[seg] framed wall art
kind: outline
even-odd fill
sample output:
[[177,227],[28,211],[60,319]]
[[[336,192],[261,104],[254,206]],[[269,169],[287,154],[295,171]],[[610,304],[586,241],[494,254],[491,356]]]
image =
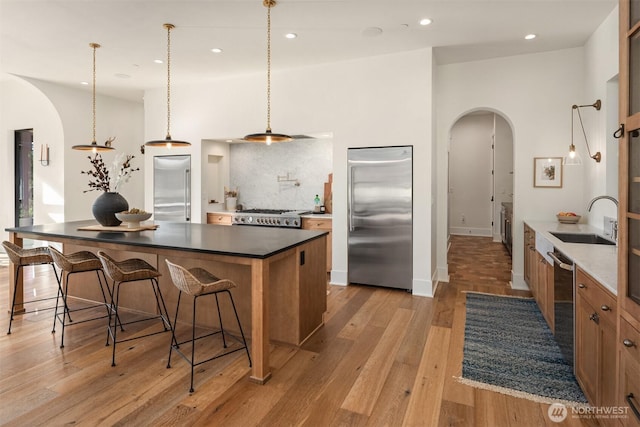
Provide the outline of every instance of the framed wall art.
[[562,179],[563,172],[562,157],[536,157],[534,160],[534,187],[547,188],[562,188]]

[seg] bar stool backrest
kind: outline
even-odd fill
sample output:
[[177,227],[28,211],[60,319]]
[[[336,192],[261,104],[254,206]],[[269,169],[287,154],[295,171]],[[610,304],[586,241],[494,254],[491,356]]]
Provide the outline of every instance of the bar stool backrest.
[[71,271],[73,267],[71,264],[63,254],[53,247],[49,246],[49,251],[57,267],[64,271]]
[[170,275],[175,286],[181,291],[191,295],[197,295],[203,290],[203,284],[191,274],[188,270],[181,266],[173,263],[165,259],[169,269]]
[[97,255],[101,262],[104,270],[111,280],[118,282],[124,278],[124,273],[117,265],[117,261],[116,261],[108,255],[102,251],[98,251]]
[[3,241],[2,244],[9,258],[14,265],[27,265],[44,264],[52,262],[52,259],[48,248],[44,247],[38,247],[26,250],[15,244],[8,241]]

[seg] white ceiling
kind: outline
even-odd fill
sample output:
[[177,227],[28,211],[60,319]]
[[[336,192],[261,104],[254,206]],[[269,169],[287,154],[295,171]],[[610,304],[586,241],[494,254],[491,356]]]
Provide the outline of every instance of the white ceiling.
[[[78,87],[81,81],[91,82],[92,60],[90,41],[103,45],[97,52],[97,92],[140,100],[144,89],[166,85],[166,65],[154,63],[154,59],[166,59],[166,31],[162,26],[167,21],[177,26],[171,33],[172,54],[171,71],[172,83],[220,78],[236,74],[266,72],[266,9],[260,0],[148,0],[0,0],[0,71]],[[458,62],[582,46],[617,4],[616,0],[280,0],[272,11],[272,69],[290,68],[418,49],[433,46],[438,63]],[[423,17],[432,18],[433,24],[423,27],[417,23]],[[283,38],[287,32],[298,33],[298,38],[291,40]],[[539,36],[530,42],[523,39],[529,32]],[[210,52],[215,46],[225,50],[220,55]],[[372,36],[371,27],[379,27],[382,33]]]

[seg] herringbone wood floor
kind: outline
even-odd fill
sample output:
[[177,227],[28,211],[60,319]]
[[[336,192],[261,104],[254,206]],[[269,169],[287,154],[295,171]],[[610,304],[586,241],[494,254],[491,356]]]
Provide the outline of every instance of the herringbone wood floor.
[[[188,365],[178,358],[166,370],[169,336],[164,334],[132,342],[119,348],[117,367],[110,367],[110,347],[105,347],[105,325],[99,321],[67,328],[64,349],[59,348],[59,332],[51,335],[52,313],[47,311],[15,317],[13,334],[5,335],[9,315],[1,315],[0,324],[0,424],[16,426],[92,425],[279,426],[296,425],[319,426],[446,426],[531,426],[582,425],[580,420],[567,419],[561,424],[552,423],[546,415],[548,406],[462,385],[453,378],[461,373],[464,323],[464,290],[504,294],[528,294],[509,290],[510,260],[502,245],[487,238],[453,236],[449,255],[450,283],[441,284],[434,299],[415,297],[402,291],[360,286],[330,286],[326,324],[301,349],[273,346],[271,357],[274,377],[264,387],[250,383],[246,358],[240,353],[200,366],[196,374],[194,394],[188,394]],[[34,288],[41,294],[54,291],[50,269],[41,267],[26,273],[25,288],[31,294]],[[8,268],[0,268],[0,305],[7,307]]]

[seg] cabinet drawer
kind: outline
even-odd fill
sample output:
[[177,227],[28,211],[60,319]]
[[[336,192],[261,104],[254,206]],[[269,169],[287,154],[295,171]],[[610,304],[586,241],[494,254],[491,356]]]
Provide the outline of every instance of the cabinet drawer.
[[622,406],[626,407],[626,412],[625,416],[619,419],[622,425],[626,427],[637,426],[640,424],[640,419],[630,407],[632,404],[636,410],[640,411],[640,363],[637,359],[633,359],[630,355],[623,352],[620,356],[620,378],[619,395],[618,400]]
[[614,324],[616,323],[616,319],[617,305],[615,297],[594,279],[579,268],[577,268],[576,281],[576,293],[589,302],[590,305],[596,309],[596,311],[600,317]]
[[231,225],[232,223],[232,218],[230,214],[207,213],[207,223],[210,224],[227,225]]
[[302,228],[310,230],[318,230],[331,231],[332,227],[332,219],[322,219],[302,218]]
[[[622,345],[623,352],[628,353],[628,355],[640,365],[640,332],[631,325],[625,318],[621,316],[620,321],[620,341]],[[640,394],[638,394],[639,398]]]

